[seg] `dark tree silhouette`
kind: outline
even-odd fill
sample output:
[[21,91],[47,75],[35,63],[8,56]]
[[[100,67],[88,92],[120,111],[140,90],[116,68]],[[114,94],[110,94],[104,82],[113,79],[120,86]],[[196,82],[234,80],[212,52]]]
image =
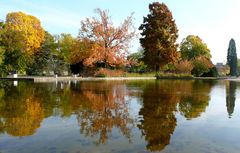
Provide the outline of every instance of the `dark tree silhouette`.
[[226,86],[226,104],[227,110],[229,117],[230,119],[234,111],[236,96],[236,90],[237,86],[236,82],[228,82]]
[[237,76],[237,60],[236,45],[234,39],[231,39],[229,43],[229,45],[227,57],[227,64],[229,65],[230,69],[230,75],[233,76]]

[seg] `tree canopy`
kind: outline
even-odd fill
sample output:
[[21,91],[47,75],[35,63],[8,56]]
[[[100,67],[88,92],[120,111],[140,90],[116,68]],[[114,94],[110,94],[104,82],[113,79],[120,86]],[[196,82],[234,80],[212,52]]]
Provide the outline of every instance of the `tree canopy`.
[[103,63],[104,66],[115,66],[120,64],[124,64],[125,58],[128,52],[128,48],[131,40],[135,35],[135,29],[132,22],[132,15],[126,18],[120,26],[116,27],[114,25],[109,16],[108,11],[99,9],[94,10],[100,17],[101,18],[91,17],[93,18],[88,18],[82,21],[81,23],[81,27],[79,33],[78,39],[82,40],[86,40],[86,38],[95,43],[94,47],[92,48],[94,52],[87,58],[85,64],[90,65],[97,63]]
[[231,39],[229,43],[229,46],[227,56],[227,64],[229,65],[230,69],[230,75],[233,76],[237,76],[238,72],[237,71],[237,60],[236,45],[234,39]]
[[3,40],[4,44],[6,47],[7,51],[13,51],[17,50],[21,52],[26,54],[31,55],[37,52],[41,45],[44,39],[44,34],[45,34],[40,22],[37,18],[31,15],[28,15],[22,12],[15,12],[7,14],[6,21],[3,33]]
[[200,37],[192,35],[190,35],[183,39],[182,43],[181,41],[180,50],[182,59],[187,60],[191,60],[201,56],[203,56],[210,60],[211,56],[210,51],[207,46],[202,40]]
[[34,55],[33,60],[33,62],[28,66],[27,70],[27,74],[30,75],[42,75],[43,73],[43,71],[50,71],[52,65],[54,65],[53,60],[53,54],[56,49],[55,39],[54,38],[51,34],[46,31],[45,34],[44,42],[42,43],[41,47],[38,52]]
[[175,61],[178,59],[177,46],[176,41],[178,37],[178,30],[174,20],[171,12],[168,8],[164,3],[155,2],[151,4],[149,4],[149,9],[150,13],[149,13],[146,18],[145,16],[143,22],[139,28],[139,30],[142,30],[142,38],[140,38],[140,42],[144,50],[144,59],[145,63],[152,67],[152,69],[159,70],[161,66],[162,67],[167,64]]
[[204,74],[204,73],[208,73],[213,66],[214,66],[211,61],[211,55],[207,45],[205,44],[199,36],[190,35],[188,36],[182,40],[180,47],[181,60],[183,61],[187,61],[191,62],[193,67],[191,73],[193,75],[198,77]]

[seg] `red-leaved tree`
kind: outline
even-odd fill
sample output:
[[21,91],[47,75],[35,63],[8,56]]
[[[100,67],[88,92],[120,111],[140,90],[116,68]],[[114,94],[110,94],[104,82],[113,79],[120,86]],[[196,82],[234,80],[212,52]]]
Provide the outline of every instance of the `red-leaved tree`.
[[111,20],[107,10],[96,9],[96,13],[101,17],[99,18],[94,17],[90,18],[86,18],[85,20],[81,21],[81,26],[78,37],[79,40],[88,39],[93,42],[94,42],[94,48],[91,50],[93,51],[91,55],[87,58],[86,58],[84,62],[86,66],[90,66],[95,64],[99,64],[103,67],[109,67],[107,66],[115,67],[122,64],[126,61],[126,55],[128,54],[128,50],[130,42],[135,35],[135,29],[132,22],[133,20],[132,14],[124,20],[123,23],[116,27]]

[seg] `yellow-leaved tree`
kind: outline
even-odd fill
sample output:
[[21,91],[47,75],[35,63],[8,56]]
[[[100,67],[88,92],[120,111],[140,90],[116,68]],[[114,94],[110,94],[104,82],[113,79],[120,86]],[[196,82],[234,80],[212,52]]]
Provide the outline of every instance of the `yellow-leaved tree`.
[[40,20],[31,15],[28,15],[22,12],[13,12],[7,14],[3,37],[3,41],[7,51],[19,51],[28,55],[32,55],[38,51],[41,46],[42,41],[43,43],[45,33],[43,28],[41,26]]

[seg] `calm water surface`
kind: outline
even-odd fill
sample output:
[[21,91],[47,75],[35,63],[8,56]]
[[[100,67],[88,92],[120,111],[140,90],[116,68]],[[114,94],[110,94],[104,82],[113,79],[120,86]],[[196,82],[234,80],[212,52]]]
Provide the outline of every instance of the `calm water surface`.
[[31,82],[18,82],[17,86],[10,82],[0,82],[0,152],[3,153],[148,153],[152,152],[171,153],[239,153],[240,147],[240,91],[240,83],[224,81],[172,81],[163,80],[161,81],[120,81],[49,83],[35,84]]

